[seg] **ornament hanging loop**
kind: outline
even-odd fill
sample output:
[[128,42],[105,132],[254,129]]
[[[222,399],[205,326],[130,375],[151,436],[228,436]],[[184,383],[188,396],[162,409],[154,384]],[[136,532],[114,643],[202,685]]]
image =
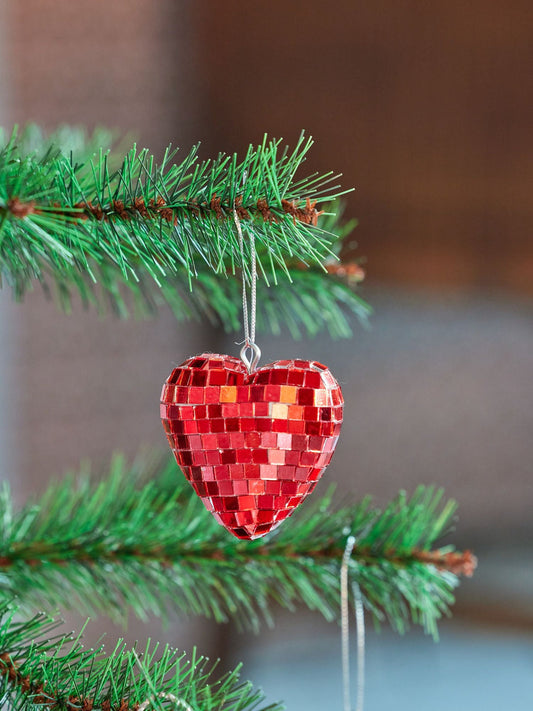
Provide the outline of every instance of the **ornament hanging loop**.
[[[255,371],[259,362],[261,355],[261,351],[257,344],[246,341],[240,351],[240,357],[246,367],[249,374]],[[246,356],[249,349],[251,353],[250,357]]]
[[[257,272],[255,242],[253,231],[249,230],[250,242],[251,274],[251,312],[249,320],[247,293],[246,275],[244,265],[244,239],[240,221],[236,210],[234,207],[233,214],[239,241],[239,246],[242,262],[242,299],[243,307],[244,337],[244,344],[240,352],[240,357],[246,367],[249,374],[255,371],[259,362],[261,355],[261,351],[255,342],[256,320],[256,294]],[[247,355],[250,350],[250,356]]]

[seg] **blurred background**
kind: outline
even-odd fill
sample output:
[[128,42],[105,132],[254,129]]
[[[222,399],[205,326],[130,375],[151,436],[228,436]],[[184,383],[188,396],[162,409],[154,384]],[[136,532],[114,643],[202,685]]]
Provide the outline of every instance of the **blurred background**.
[[[361,220],[355,235],[368,275],[360,293],[376,308],[370,331],[357,327],[349,343],[266,338],[262,344],[265,361],[294,356],[325,361],[343,384],[346,402],[345,429],[327,479],[338,482],[340,495],[353,500],[371,492],[380,503],[420,483],[437,483],[461,503],[454,543],[475,549],[480,561],[477,574],[460,588],[453,620],[442,624],[439,646],[416,631],[402,639],[387,632],[368,635],[367,710],[422,708],[428,710],[530,708],[533,701],[533,477],[533,415],[530,404],[533,381],[532,119],[533,17],[530,1],[476,0],[441,3],[383,0],[371,2],[186,2],[179,0],[94,0],[88,3],[4,0],[0,5],[0,125],[35,121],[49,129],[61,124],[103,125],[132,133],[158,155],[169,142],[186,148],[200,140],[202,157],[239,150],[268,133],[294,142],[303,127],[316,139],[307,169],[343,171],[343,185],[358,188],[347,198],[347,216]],[[77,306],[68,317],[36,291],[20,306],[4,290],[0,296],[0,464],[20,502],[87,456],[102,466],[118,448],[134,456],[139,443],[164,448],[165,441],[158,417],[159,389],[173,363],[203,349],[235,352],[234,339],[204,326],[178,327],[168,312],[149,322],[103,320]],[[245,675],[264,688],[270,699],[285,699],[290,710],[341,706],[339,629],[303,612],[277,615],[277,627],[256,637],[197,620],[178,620],[163,631],[158,620],[129,626],[127,639],[163,638],[180,647],[245,662]],[[96,638],[104,626],[112,638],[125,632],[97,621],[88,633]]]

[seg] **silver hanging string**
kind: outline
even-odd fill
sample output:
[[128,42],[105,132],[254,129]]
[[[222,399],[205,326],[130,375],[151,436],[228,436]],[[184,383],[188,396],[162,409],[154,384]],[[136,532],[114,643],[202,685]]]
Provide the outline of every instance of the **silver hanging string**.
[[[349,597],[348,593],[349,563],[356,541],[354,536],[349,535],[343,555],[340,574],[341,612],[341,635],[343,690],[343,711],[351,711],[350,662],[349,617]],[[365,630],[364,609],[361,592],[358,584],[354,581],[351,586],[354,599],[357,646],[357,673],[356,704],[355,711],[363,711],[364,701],[365,671]]]
[[[242,260],[242,295],[243,311],[244,333],[245,339],[240,354],[241,359],[246,366],[249,373],[253,372],[256,368],[261,356],[261,351],[255,342],[256,328],[256,295],[257,273],[255,241],[253,230],[249,231],[250,243],[251,273],[251,313],[249,317],[248,305],[246,277],[244,265],[244,239],[241,225],[237,211],[234,206],[233,211],[234,219],[238,235],[240,252]],[[250,356],[246,355],[250,350]]]
[[364,606],[361,591],[359,585],[354,581],[352,586],[355,608],[356,636],[357,638],[357,684],[356,711],[363,711],[364,702],[365,682],[365,629]]

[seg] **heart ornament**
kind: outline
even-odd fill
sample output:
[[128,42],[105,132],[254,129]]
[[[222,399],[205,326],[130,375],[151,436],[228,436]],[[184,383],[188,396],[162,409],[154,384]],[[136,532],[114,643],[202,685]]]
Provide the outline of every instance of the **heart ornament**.
[[226,355],[205,353],[189,359],[174,369],[163,386],[161,398],[161,418],[171,448],[187,479],[217,521],[238,538],[251,540],[261,537],[276,528],[312,492],[332,457],[342,424],[343,399],[340,387],[327,367],[314,361],[280,360],[249,373],[242,360]]

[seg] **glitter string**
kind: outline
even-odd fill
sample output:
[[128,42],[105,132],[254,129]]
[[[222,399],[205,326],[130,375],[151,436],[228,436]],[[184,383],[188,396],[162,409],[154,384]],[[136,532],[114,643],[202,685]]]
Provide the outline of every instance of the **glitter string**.
[[[341,613],[341,637],[342,659],[343,695],[343,711],[351,711],[350,655],[349,624],[349,597],[348,593],[349,563],[356,541],[354,536],[349,535],[343,555],[340,573]],[[365,630],[364,609],[361,592],[358,583],[352,582],[352,592],[354,600],[357,647],[357,676],[356,699],[356,711],[363,711],[364,701],[365,671]]]

